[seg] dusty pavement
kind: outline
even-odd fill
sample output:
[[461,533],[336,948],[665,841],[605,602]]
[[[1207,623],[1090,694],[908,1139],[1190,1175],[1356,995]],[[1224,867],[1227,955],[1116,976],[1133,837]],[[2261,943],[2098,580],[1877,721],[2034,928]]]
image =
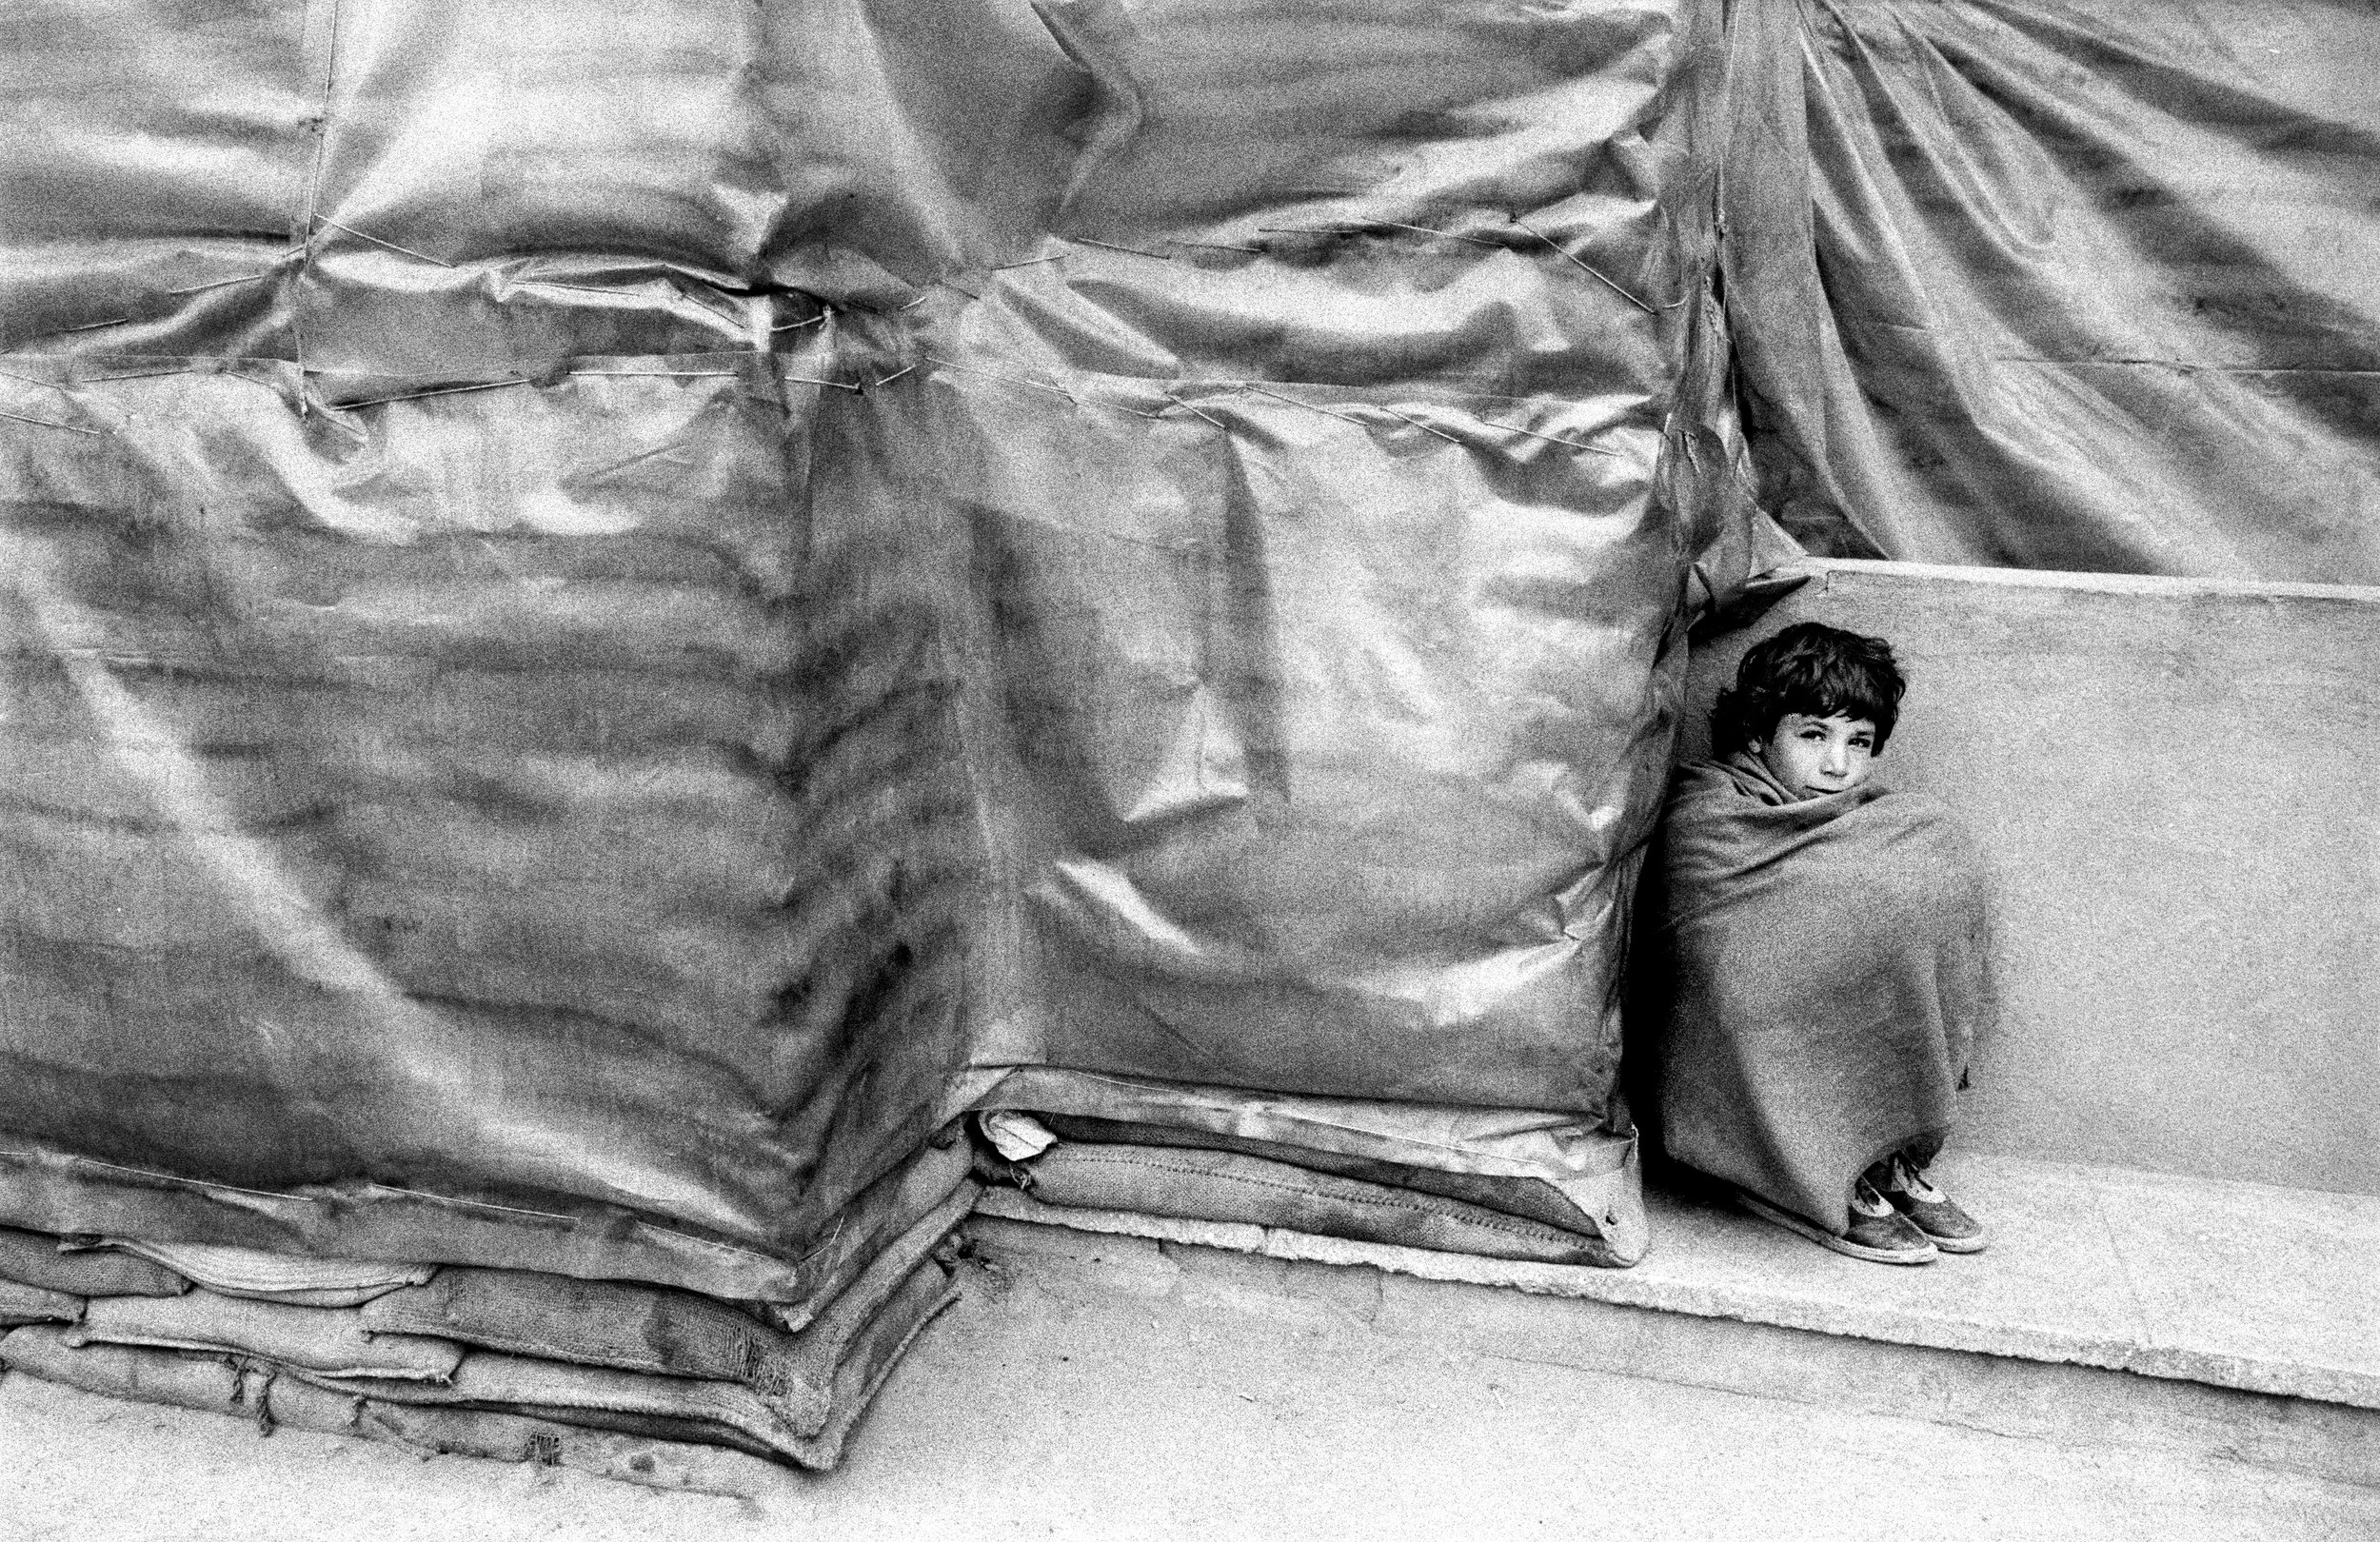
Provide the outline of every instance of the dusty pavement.
[[0,1386],[0,1538],[75,1542],[133,1538],[446,1539],[808,1537],[1565,1537],[1619,1532],[1634,1538],[2370,1538],[2380,1535],[2380,1492],[2215,1460],[2130,1450],[2056,1446],[1914,1419],[1860,1414],[1447,1348],[1376,1331],[1351,1307],[1365,1272],[1342,1270],[1347,1295],[1273,1293],[1225,1281],[1198,1255],[1152,1250],[1093,1261],[1009,1257],[930,1332],[886,1388],[842,1471],[821,1478],[737,1463],[755,1492],[744,1499],[645,1491],[561,1471],[434,1457],[291,1430],[265,1437],[240,1420],[110,1401],[10,1375]]

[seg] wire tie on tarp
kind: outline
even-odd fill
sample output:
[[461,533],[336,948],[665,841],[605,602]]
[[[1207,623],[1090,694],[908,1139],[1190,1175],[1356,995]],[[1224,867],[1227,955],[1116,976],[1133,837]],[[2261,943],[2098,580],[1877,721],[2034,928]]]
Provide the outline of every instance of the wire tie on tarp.
[[999,265],[987,270],[997,272],[1024,267],[1047,264],[1062,260],[1067,254],[1062,252],[1058,254]]
[[690,291],[673,284],[669,287],[672,291],[694,306],[743,330],[747,325],[746,319],[713,305],[707,300],[698,298]]
[[1364,234],[1374,229],[1385,227],[1418,232],[1497,249],[1503,249],[1501,244],[1440,229],[1399,222],[1380,220],[1369,220],[1343,226],[1321,227],[1259,227],[1259,233],[1320,233],[1339,235]]
[[1613,458],[1624,458],[1617,452],[1579,441],[1548,434],[1509,425],[1479,420],[1483,426],[1522,435]]
[[1161,261],[1173,261],[1170,255],[1146,250],[1141,248],[1083,237],[1065,238],[1081,244],[1143,256]]
[[113,319],[85,324],[62,329],[66,332],[77,332],[109,327],[129,324],[131,318],[117,318]]
[[939,277],[931,282],[941,285],[965,296],[971,300],[981,301],[982,296],[977,292],[967,289],[945,277]]
[[877,380],[871,383],[872,388],[880,388],[902,378],[919,367],[919,364],[913,363],[894,373]]
[[30,384],[40,385],[64,394],[72,395],[71,388],[54,382],[23,375],[10,371],[0,370],[0,376],[18,380]]
[[500,381],[435,388],[424,391],[407,393],[346,404],[329,404],[345,409],[352,409],[423,398],[528,385],[526,378],[514,378]]
[[0,411],[0,417],[18,422],[59,429],[93,437],[106,437],[105,431],[36,418]]
[[1228,425],[1205,412],[1196,405],[1169,392],[1165,392],[1166,399],[1227,433],[1230,431]]
[[1419,421],[1395,408],[1381,405],[1380,409],[1387,412],[1424,432],[1460,446],[1465,443],[1458,438]]
[[1074,394],[1063,387],[973,366],[960,364],[935,355],[925,354],[923,360],[948,367],[982,374],[1063,397],[1079,407],[1081,404]]
[[1608,287],[1647,314],[1657,314],[1661,309],[1673,308],[1685,303],[1683,299],[1657,307],[1646,302],[1598,269],[1568,250],[1523,219],[1516,212],[1508,212],[1508,219],[1537,238],[1557,253]]
[[1190,241],[1174,238],[1166,238],[1173,244],[1195,248],[1231,250],[1264,255],[1270,253],[1266,247],[1241,245]]
[[448,268],[456,267],[455,264],[376,236],[331,219],[327,216],[315,215],[318,223],[339,229],[379,246]]
[[787,373],[782,376],[783,380],[810,384],[824,387],[838,388],[860,394],[863,388],[862,385],[803,376]]
[[830,307],[817,315],[803,320],[774,326],[770,328],[772,333],[803,328],[825,322],[833,312]]
[[1242,382],[1238,388],[1244,391],[1249,391],[1363,427],[1368,427],[1359,419],[1307,402],[1273,391],[1253,384]]
[[257,273],[241,277],[225,279],[199,285],[169,289],[162,292],[169,296],[184,295],[222,287],[260,282],[269,277],[269,273]]

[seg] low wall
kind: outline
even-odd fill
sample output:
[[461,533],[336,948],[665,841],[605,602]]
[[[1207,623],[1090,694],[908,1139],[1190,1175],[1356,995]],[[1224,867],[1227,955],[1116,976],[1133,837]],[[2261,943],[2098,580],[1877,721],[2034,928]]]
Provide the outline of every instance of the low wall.
[[1679,756],[1706,752],[1708,704],[1752,642],[1797,621],[1816,621],[1890,638],[1912,682],[1879,774],[1894,785],[1931,792],[1963,813],[1997,878],[2003,1021],[1979,1052],[1963,1145],[1997,1152],[2370,1194],[2380,1188],[2380,589],[2200,582],[1826,561],[1808,564],[1813,579],[1749,625],[1710,639],[1696,654]]

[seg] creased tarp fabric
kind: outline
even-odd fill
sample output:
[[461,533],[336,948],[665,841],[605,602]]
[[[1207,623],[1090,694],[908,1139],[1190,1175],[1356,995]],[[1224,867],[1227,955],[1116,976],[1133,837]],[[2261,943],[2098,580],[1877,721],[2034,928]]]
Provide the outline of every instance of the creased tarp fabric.
[[[1524,15],[1501,8],[1365,4],[1051,8],[1052,27],[1096,80],[1095,133],[1045,241],[976,301],[936,292],[938,363],[921,390],[887,395],[866,452],[903,468],[856,527],[910,523],[938,562],[909,571],[976,624],[963,729],[995,791],[992,835],[1022,985],[977,1040],[976,1060],[1348,1099],[1566,1112],[1591,1124],[1613,1117],[1616,969],[1635,853],[1659,800],[1680,654],[1674,630],[1707,500],[1676,500],[1665,470],[1681,456],[1690,346],[1716,346],[1699,298],[1711,257],[1707,169],[1691,152],[1711,81],[1700,8],[1648,6]],[[822,446],[857,406],[822,403]],[[922,465],[902,449],[930,440],[952,451]]]
[[253,1189],[371,1178],[437,1194],[655,1214],[712,1236],[798,1255],[842,1203],[931,1128],[956,1042],[913,1016],[896,1050],[841,1016],[865,979],[789,1011],[797,985],[846,964],[838,887],[819,879],[828,849],[806,836],[834,783],[793,774],[821,725],[801,686],[803,402],[816,391],[751,355],[620,364],[593,359],[551,382],[367,405],[355,381],[273,365],[84,364],[44,374],[66,429],[30,427],[0,443],[13,496],[5,546],[7,685],[6,1123],[18,1139]]
[[0,1219],[62,1231],[642,1279],[794,1307],[850,1203],[1014,1069],[1085,1072],[1430,1110],[1512,1111],[1605,1137],[1589,1167],[1622,1172],[1613,1000],[1635,852],[1656,809],[1681,668],[1681,610],[1725,595],[1761,550],[1725,393],[1725,324],[1710,293],[1717,10],[1686,1],[1522,11],[1499,4],[787,6],[317,2],[308,6],[22,5],[6,15],[0,163],[0,485],[6,485],[0,891]]
[[1820,554],[1954,563],[2327,583],[2380,583],[2380,313],[2370,278],[2380,107],[2370,62],[2380,53],[2380,9],[2348,0],[1786,0],[1735,7],[1725,208],[1727,290],[1763,501],[1793,534]]

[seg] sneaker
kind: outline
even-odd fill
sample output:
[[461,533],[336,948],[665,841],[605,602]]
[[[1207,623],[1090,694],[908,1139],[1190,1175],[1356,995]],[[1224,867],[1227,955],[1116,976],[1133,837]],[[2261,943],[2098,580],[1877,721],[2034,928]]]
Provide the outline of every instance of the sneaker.
[[1980,1253],[1988,1245],[1988,1230],[1935,1186],[1902,1156],[1896,1155],[1881,1164],[1876,1187],[1896,1212],[1905,1216],[1941,1251],[1957,1254]]
[[1895,1264],[1925,1264],[1939,1257],[1934,1243],[1881,1196],[1864,1176],[1854,1182],[1848,1233],[1838,1236],[1799,1216],[1774,1206],[1748,1192],[1738,1190],[1735,1198],[1748,1211],[1835,1251],[1866,1261]]

